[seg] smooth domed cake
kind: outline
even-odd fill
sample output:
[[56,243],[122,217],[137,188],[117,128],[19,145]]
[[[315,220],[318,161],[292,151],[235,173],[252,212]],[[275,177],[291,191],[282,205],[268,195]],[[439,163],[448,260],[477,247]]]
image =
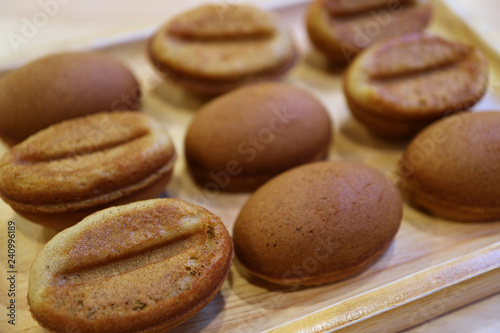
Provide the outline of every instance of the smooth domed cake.
[[477,221],[500,220],[500,112],[486,112],[464,113],[451,116],[435,123],[426,128],[413,139],[406,149],[399,163],[400,188],[405,198],[415,206],[440,217],[447,219],[463,221]]
[[402,217],[402,202],[399,192],[389,178],[379,171],[358,162],[338,161],[322,161],[308,164],[292,169],[277,176],[259,188],[244,205],[234,225],[233,235],[236,257],[251,273],[273,283],[284,285],[314,285],[331,282],[351,276],[364,270],[376,261],[386,250],[397,233]]
[[106,54],[95,52],[69,52],[52,54],[32,61],[10,72],[0,80],[0,136],[10,144],[20,142],[29,136],[53,124],[69,119],[109,110],[138,110],[141,98],[141,91],[138,83],[132,72],[126,66],[116,59]]
[[327,111],[321,102],[312,93],[285,83],[260,83],[241,88],[219,97],[204,106],[194,118],[188,128],[185,140],[185,152],[189,170],[197,184],[212,190],[231,191],[251,191],[281,172],[298,165],[322,159],[327,156],[332,137],[332,122]]

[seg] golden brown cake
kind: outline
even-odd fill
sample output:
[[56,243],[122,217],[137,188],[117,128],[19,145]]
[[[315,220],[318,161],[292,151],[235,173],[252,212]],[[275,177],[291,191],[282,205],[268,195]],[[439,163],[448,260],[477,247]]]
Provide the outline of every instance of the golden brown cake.
[[371,131],[381,137],[402,139],[410,138],[430,123],[452,113],[468,110],[479,101],[486,91],[488,80],[488,67],[486,59],[478,48],[435,36],[420,34],[411,34],[380,42],[372,46],[359,55],[348,68],[344,77],[344,92],[351,114]]
[[94,52],[74,52],[53,54],[33,61],[7,74],[0,82],[0,136],[10,144],[17,143],[25,139],[32,134],[55,123],[68,119],[109,110],[137,110],[140,105],[141,92],[138,83],[130,70],[122,63],[110,56]]
[[169,21],[158,30],[150,40],[147,53],[155,67],[165,74],[166,78],[175,81],[189,91],[201,94],[219,94],[251,82],[277,78],[281,76],[292,67],[296,60],[297,54],[292,38],[283,25],[269,12],[247,5],[231,5],[226,8],[213,4],[206,4],[180,14]]
[[425,29],[431,17],[431,7],[427,2],[407,0],[398,1],[380,0],[316,0],[310,4],[306,18],[306,25],[309,38],[316,48],[334,62],[343,65],[348,64],[364,49],[380,40],[405,34],[419,32]]
[[402,217],[402,202],[399,192],[391,181],[382,172],[357,162],[339,161],[322,161],[301,166],[280,174],[259,188],[244,205],[234,225],[233,235],[236,257],[251,273],[273,283],[284,285],[315,285],[331,282],[351,276],[364,270],[372,264],[385,252],[398,230]]
[[69,327],[75,327],[82,332],[108,333],[139,332],[164,332],[180,324],[197,313],[215,297],[229,273],[233,255],[233,245],[230,237],[220,218],[201,207],[176,199],[153,199],[109,208],[90,215],[74,226],[59,233],[47,243],[34,260],[29,276],[28,301],[32,315],[41,326],[53,332],[67,332]]
[[93,212],[113,205],[157,197],[161,194],[172,173],[175,156],[175,150],[167,131],[154,118],[138,112],[122,111],[100,113],[61,122],[39,132],[14,147],[0,159],[0,195],[16,212],[32,221],[57,229],[68,227]]
[[400,188],[405,198],[415,206],[442,218],[461,221],[477,221],[500,220],[500,112],[490,112],[464,113],[451,116],[437,122],[427,127],[414,138],[408,146],[399,164]]
[[204,106],[193,119],[187,131],[185,142],[185,153],[190,173],[199,185],[211,190],[234,191],[251,191],[281,172],[298,165],[326,158],[332,138],[331,120],[325,108],[315,96],[304,90],[287,84],[267,82],[243,87],[219,97]]

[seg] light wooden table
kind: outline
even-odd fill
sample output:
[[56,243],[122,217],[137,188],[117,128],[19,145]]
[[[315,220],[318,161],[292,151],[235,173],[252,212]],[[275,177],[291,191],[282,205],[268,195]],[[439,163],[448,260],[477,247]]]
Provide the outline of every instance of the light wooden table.
[[424,333],[431,332],[448,333],[465,332],[488,333],[495,333],[500,332],[500,320],[499,316],[500,308],[500,295],[499,293],[454,311],[428,321],[413,328],[403,331],[406,333]]

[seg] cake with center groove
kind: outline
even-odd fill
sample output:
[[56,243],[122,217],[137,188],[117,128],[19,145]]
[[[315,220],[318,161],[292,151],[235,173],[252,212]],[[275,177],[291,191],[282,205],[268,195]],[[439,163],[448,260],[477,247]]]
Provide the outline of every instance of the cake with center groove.
[[41,326],[55,332],[65,332],[73,326],[83,332],[107,333],[140,332],[163,332],[179,325],[205,307],[217,294],[229,273],[233,256],[233,245],[228,232],[220,218],[202,207],[177,199],[153,199],[112,207],[92,214],[74,226],[64,230],[52,238],[43,248],[33,262],[29,277],[28,300],[32,315]]
[[171,176],[176,156],[174,145],[166,128],[152,117],[143,113],[128,111],[116,111],[99,113],[58,123],[36,133],[4,154],[0,160],[0,197],[19,214],[34,222],[56,229],[62,229],[72,225],[91,213],[110,206],[157,197],[162,193]]

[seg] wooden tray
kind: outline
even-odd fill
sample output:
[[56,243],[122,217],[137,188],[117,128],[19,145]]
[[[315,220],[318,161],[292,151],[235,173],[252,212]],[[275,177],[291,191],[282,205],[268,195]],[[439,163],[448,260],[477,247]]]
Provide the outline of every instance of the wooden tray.
[[[258,332],[268,330],[274,332],[321,332],[325,331],[366,332],[378,331],[393,332],[415,325],[468,303],[500,291],[500,221],[487,223],[459,223],[431,217],[405,205],[403,223],[391,247],[374,265],[361,274],[349,279],[319,287],[299,289],[272,285],[251,276],[235,261],[228,279],[220,292],[208,306],[173,332]],[[292,28],[303,55],[302,60],[286,79],[292,83],[314,92],[330,110],[335,129],[335,135],[329,158],[361,161],[394,176],[396,163],[404,148],[404,144],[383,141],[371,136],[349,115],[341,90],[341,69],[328,67],[317,53],[310,47],[303,27],[304,3],[282,8],[276,11]],[[201,204],[221,217],[230,231],[240,208],[248,198],[249,194],[209,193],[194,185],[186,171],[183,155],[183,140],[186,127],[204,101],[189,95],[161,81],[145,57],[145,39],[103,48],[102,51],[121,59],[130,66],[142,84],[144,95],[143,110],[167,125],[170,130],[180,157],[177,163],[173,179],[166,188],[167,195]],[[4,203],[0,201],[0,254],[1,262],[0,295],[1,311],[0,332],[46,332],[31,318],[26,301],[27,285],[30,266],[37,253],[56,232],[32,223],[18,216]],[[436,0],[434,20],[430,30],[444,36],[476,44],[484,49],[489,58],[491,66],[491,84],[487,94],[475,109],[499,109],[498,58],[491,48],[440,2]],[[8,325],[5,318],[7,304],[10,300],[5,291],[10,288],[7,282],[7,224],[11,220],[16,222],[16,259],[15,274],[16,326]],[[8,149],[1,145],[0,154]]]

